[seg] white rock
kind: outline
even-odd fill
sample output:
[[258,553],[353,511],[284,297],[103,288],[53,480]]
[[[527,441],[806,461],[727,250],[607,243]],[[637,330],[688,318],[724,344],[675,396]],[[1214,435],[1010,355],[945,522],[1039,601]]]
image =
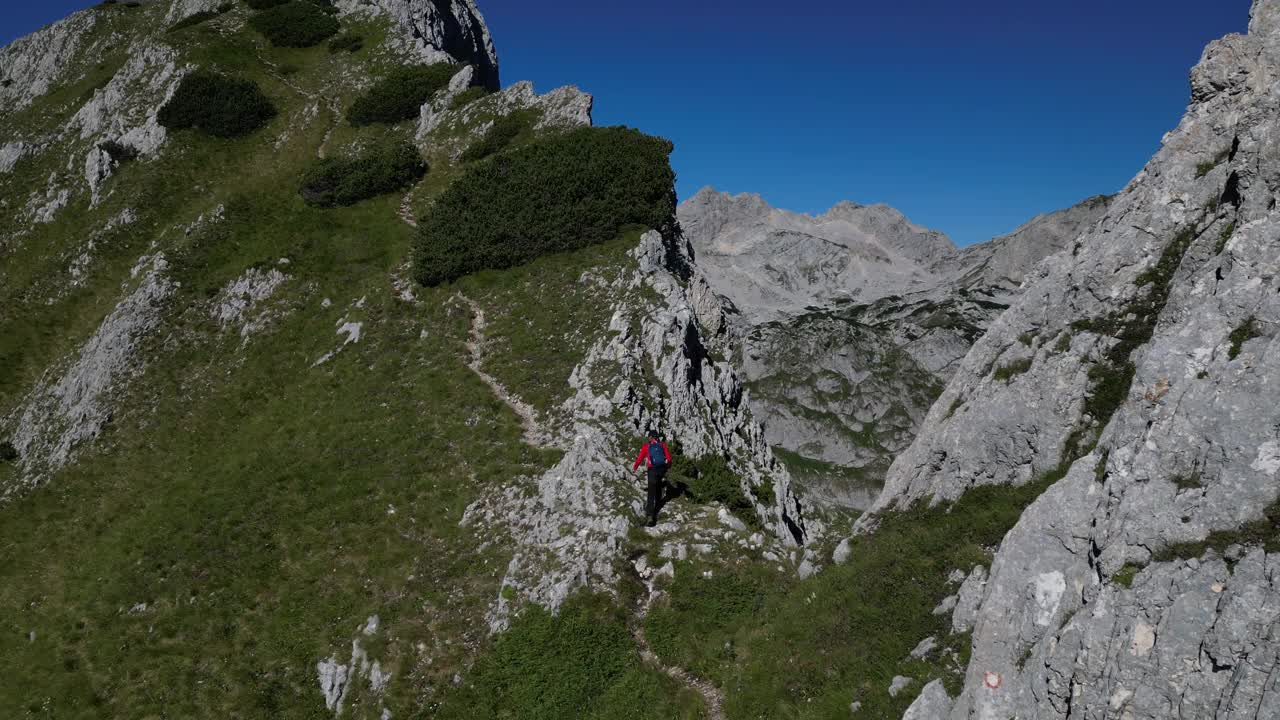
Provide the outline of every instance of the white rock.
[[914,682],[911,678],[903,676],[895,676],[892,680],[888,690],[891,697],[895,697]]

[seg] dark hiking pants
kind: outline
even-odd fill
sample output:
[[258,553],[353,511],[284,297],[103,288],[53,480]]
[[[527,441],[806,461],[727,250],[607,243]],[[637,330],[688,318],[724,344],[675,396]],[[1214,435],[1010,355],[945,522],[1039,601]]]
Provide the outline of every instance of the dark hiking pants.
[[650,522],[656,522],[656,518],[664,484],[665,475],[668,469],[666,465],[660,466],[650,466],[647,471],[648,491],[647,495],[646,512]]

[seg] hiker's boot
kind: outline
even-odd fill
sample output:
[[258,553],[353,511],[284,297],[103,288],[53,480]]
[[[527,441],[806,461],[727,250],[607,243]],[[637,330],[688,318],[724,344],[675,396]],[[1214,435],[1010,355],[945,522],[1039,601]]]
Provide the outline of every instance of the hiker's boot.
[[651,528],[657,526],[657,521],[656,516],[650,516],[647,522],[646,526]]

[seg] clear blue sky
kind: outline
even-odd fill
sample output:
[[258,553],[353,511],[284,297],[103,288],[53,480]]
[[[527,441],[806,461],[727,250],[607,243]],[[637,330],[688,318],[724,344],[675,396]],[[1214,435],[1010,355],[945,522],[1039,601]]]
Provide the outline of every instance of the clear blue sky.
[[[774,1],[738,0],[732,4],[669,0],[629,3],[594,0],[478,0],[497,42],[505,83],[530,79],[542,90],[575,83],[595,95],[597,124],[629,124],[676,141],[674,160],[682,199],[708,184],[730,192],[758,192],[776,206],[817,213],[843,199],[892,204],[918,223],[941,230],[963,245],[1007,232],[1036,214],[1069,205],[1092,194],[1118,192],[1157,148],[1161,135],[1177,124],[1189,98],[1187,75],[1208,40],[1246,28],[1250,0],[1079,0],[1040,3],[1023,0]],[[44,0],[36,3],[8,3],[0,12],[0,43],[91,3]]]

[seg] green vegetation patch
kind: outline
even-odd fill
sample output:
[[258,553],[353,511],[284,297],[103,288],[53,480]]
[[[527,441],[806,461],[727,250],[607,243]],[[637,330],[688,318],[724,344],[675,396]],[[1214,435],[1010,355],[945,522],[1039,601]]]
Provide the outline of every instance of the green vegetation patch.
[[402,141],[377,144],[354,159],[325,159],[305,174],[300,192],[305,202],[317,207],[335,207],[352,205],[363,200],[406,189],[425,177],[428,168],[415,147]]
[[1242,350],[1244,343],[1248,341],[1262,336],[1255,318],[1250,317],[1234,329],[1229,336],[1230,346],[1228,354],[1229,359],[1233,360],[1237,358]]
[[1013,378],[1029,371],[1033,365],[1033,358],[1022,358],[1000,367],[996,369],[993,375],[994,380],[999,381],[1010,382]]
[[1068,331],[1064,331],[1059,337],[1054,348],[1056,352],[1061,353],[1067,352],[1071,349],[1073,338],[1073,334]]
[[1199,234],[1195,227],[1188,227],[1179,233],[1164,249],[1157,263],[1137,277],[1138,296],[1126,306],[1103,317],[1073,322],[1072,329],[1113,337],[1115,341],[1088,373],[1091,384],[1084,406],[1084,412],[1092,418],[1092,424],[1075,430],[1068,439],[1064,454],[1075,459],[1086,455],[1095,443],[1098,435],[1128,395],[1137,370],[1131,355],[1150,340],[1171,292],[1171,281],[1189,247]]
[[486,88],[482,86],[472,86],[455,96],[451,102],[450,109],[456,110],[464,107],[489,95],[490,91]]
[[520,137],[528,138],[532,136],[535,124],[542,118],[541,110],[530,109],[515,112],[496,119],[485,135],[474,143],[463,152],[460,158],[463,162],[475,162],[494,155],[510,146]]
[[570,253],[545,256],[518,268],[477,273],[459,281],[457,289],[484,308],[488,326],[483,368],[539,412],[554,412],[574,392],[567,382],[592,345],[607,334],[614,303],[627,300],[604,300],[600,284],[580,282],[584,275],[600,279],[601,285],[610,285],[633,270],[636,262],[627,254],[637,246],[642,232],[630,228],[614,240]]
[[[895,674],[913,678],[916,690],[933,678],[942,679],[952,696],[958,695],[968,657],[969,635],[952,635],[950,616],[932,614],[939,601],[955,591],[946,578],[953,569],[967,570],[990,562],[991,554],[1030,503],[1063,475],[1060,469],[1022,487],[986,487],[972,490],[952,506],[919,507],[883,517],[876,532],[853,539],[848,564],[832,566],[787,590],[775,591],[724,639],[709,633],[706,639],[720,641],[701,660],[727,694],[726,713],[731,717],[845,717],[851,702],[860,702],[867,717],[900,717],[914,699],[912,692],[891,698],[886,690]],[[944,647],[922,661],[908,658],[917,643],[930,635],[939,639]],[[684,632],[694,637],[678,641],[699,648],[701,624],[715,619],[682,619]]]
[[348,112],[348,119],[354,127],[378,123],[392,124],[419,117],[420,107],[439,91],[444,88],[460,68],[450,63],[438,63],[432,65],[404,66],[396,68],[356,99]]
[[415,277],[422,285],[435,286],[486,268],[505,268],[522,264],[544,254],[569,251],[604,242],[616,236],[623,227],[638,225],[661,230],[672,225],[674,213],[674,175],[668,161],[672,143],[627,128],[584,128],[537,141],[470,167],[443,193],[424,218],[416,242],[414,262]]
[[17,460],[19,457],[19,453],[13,444],[9,441],[0,442],[0,462],[11,462]]
[[170,100],[160,111],[157,117],[159,123],[170,130],[195,129],[216,137],[231,138],[244,136],[263,126],[277,115],[277,109],[253,81],[229,77],[205,70],[197,70],[183,79]]
[[1280,552],[1280,500],[1264,509],[1262,518],[1245,524],[1239,528],[1211,532],[1204,541],[1172,544],[1156,552],[1152,558],[1152,562],[1167,562],[1175,560],[1185,560],[1203,557],[1210,549],[1221,556],[1227,548],[1233,545],[1238,545],[1262,547],[1267,553]]
[[1181,491],[1200,489],[1204,487],[1202,476],[1199,472],[1191,472],[1189,473],[1183,473],[1170,478],[1170,481]]
[[330,53],[348,52],[353,53],[358,51],[364,47],[364,40],[362,36],[354,33],[348,32],[334,38],[329,42],[328,47]]
[[1112,581],[1121,586],[1127,588],[1131,588],[1136,575],[1143,569],[1142,566],[1131,563],[1127,563],[1118,571],[1112,576]]
[[448,698],[435,716],[444,720],[470,718],[520,718],[528,720],[559,720],[563,718],[698,718],[697,701],[680,691],[671,681],[643,667],[623,612],[607,597],[582,595],[569,600],[555,617],[538,606],[530,607],[477,663],[464,684]]
[[340,29],[340,23],[319,5],[307,0],[294,0],[285,4],[273,6],[250,17],[249,25],[264,36],[276,47],[304,48],[316,45],[336,35]]
[[1221,254],[1225,249],[1236,229],[1236,223],[1232,222],[1225,227],[1220,234],[1215,249],[1215,254]]
[[652,609],[645,621],[645,635],[654,651],[664,663],[684,668],[699,676],[711,676],[721,664],[735,660],[734,641],[740,628],[748,624],[762,608],[778,581],[776,576],[764,573],[762,567],[715,567],[708,578],[693,564],[680,563],[676,571],[676,578],[667,591],[666,602]]
[[139,155],[138,150],[132,146],[115,141],[106,141],[99,144],[99,149],[108,154],[114,162],[124,164],[136,160]]
[[681,488],[689,499],[698,504],[718,502],[750,527],[758,528],[760,524],[754,505],[742,491],[740,477],[733,472],[724,458],[715,454],[694,459],[683,455],[677,447],[670,474],[669,480]]

